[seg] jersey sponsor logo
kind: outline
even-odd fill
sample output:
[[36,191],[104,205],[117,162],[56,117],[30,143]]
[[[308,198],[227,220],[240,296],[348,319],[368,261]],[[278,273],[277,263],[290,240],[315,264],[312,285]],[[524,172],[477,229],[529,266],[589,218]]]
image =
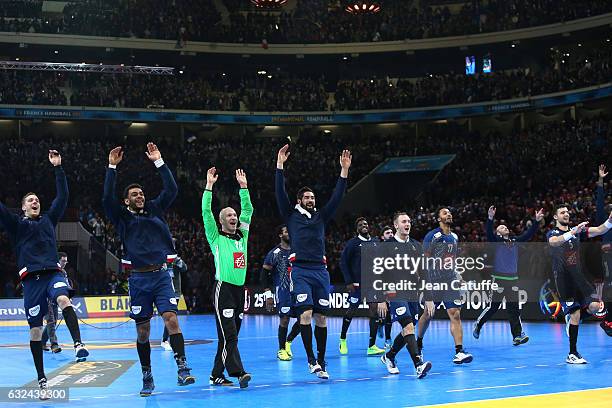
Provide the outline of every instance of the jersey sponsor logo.
[[441,232],[437,232],[434,234],[434,238],[436,239],[441,237],[442,235],[442,233]]
[[243,252],[235,252],[234,254],[233,252],[234,262],[234,268],[237,269],[245,269],[246,267],[246,262],[245,257]]
[[177,305],[177,299],[175,298],[170,298],[169,301],[171,304],[176,305]]
[[232,318],[234,315],[234,310],[232,309],[224,309],[222,313],[225,318]]
[[297,302],[303,302],[307,299],[308,295],[306,294],[298,294],[296,298],[297,300]]
[[39,314],[40,310],[40,305],[38,305],[28,309],[28,312],[29,316],[34,317],[35,317]]
[[243,251],[244,249],[243,250],[243,245],[242,241],[234,241],[235,243],[236,249],[239,251]]
[[289,307],[281,307],[280,311],[282,312],[280,313],[289,313],[289,312],[291,308]]
[[64,282],[57,282],[52,286],[56,289],[63,287],[67,287],[67,284]]
[[134,315],[138,315],[142,310],[142,306],[131,306],[131,310]]
[[406,307],[402,306],[402,307],[397,308],[395,312],[396,312],[396,315],[401,316],[405,314],[406,312]]
[[329,306],[329,300],[327,299],[319,299],[318,303],[322,306],[326,306],[325,307]]

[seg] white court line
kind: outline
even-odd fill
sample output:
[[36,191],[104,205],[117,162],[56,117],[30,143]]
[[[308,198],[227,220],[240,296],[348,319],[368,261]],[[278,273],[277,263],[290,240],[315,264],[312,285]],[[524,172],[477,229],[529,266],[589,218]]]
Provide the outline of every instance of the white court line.
[[191,391],[189,390],[176,390],[173,392],[178,393],[188,393]]
[[514,384],[495,386],[478,387],[474,388],[459,389],[453,390],[448,390],[445,392],[458,392],[471,391],[488,389],[507,388],[512,387],[529,386],[533,384],[531,383],[524,383],[522,384]]
[[253,387],[256,388],[270,387],[270,385],[266,384],[262,385],[257,385]]
[[525,368],[528,366],[515,366],[517,367],[513,367],[517,369]]
[[296,384],[294,383],[283,383],[285,384],[281,384],[281,386],[291,386]]
[[473,372],[482,372],[486,370],[483,369],[472,369]]
[[367,377],[369,378],[360,378],[354,380],[356,381],[360,381],[369,380],[372,378]]
[[549,367],[549,365],[547,364],[536,364],[536,367]]
[[493,369],[495,370],[505,370],[508,368],[502,367],[498,368]]

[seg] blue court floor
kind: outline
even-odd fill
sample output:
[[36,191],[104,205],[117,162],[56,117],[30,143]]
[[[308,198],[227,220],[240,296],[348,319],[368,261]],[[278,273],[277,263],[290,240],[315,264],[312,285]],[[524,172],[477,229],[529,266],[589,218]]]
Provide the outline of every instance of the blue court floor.
[[[294,361],[284,362],[276,360],[278,318],[271,316],[246,316],[238,345],[246,368],[254,375],[249,389],[241,390],[236,387],[210,387],[208,380],[217,343],[213,315],[180,316],[180,322],[186,339],[200,344],[186,345],[187,357],[197,381],[193,386],[181,387],[176,386],[176,367],[171,354],[158,347],[163,327],[160,318],[155,318],[152,324],[152,364],[156,387],[154,395],[148,398],[140,398],[141,375],[134,344],[135,328],[132,322],[110,329],[119,323],[97,323],[98,328],[81,325],[83,341],[91,347],[90,361],[134,361],[133,365],[106,387],[70,388],[70,403],[54,403],[0,404],[0,406],[140,407],[157,408],[216,406],[280,407],[284,405],[306,407],[370,406],[401,407],[471,401],[612,387],[612,338],[606,336],[595,323],[580,326],[578,349],[590,364],[582,366],[569,366],[564,361],[569,347],[563,325],[550,323],[525,323],[525,329],[531,339],[526,345],[512,347],[508,323],[501,321],[490,322],[483,329],[479,341],[471,337],[473,322],[464,322],[464,346],[475,358],[470,365],[456,366],[451,361],[454,350],[447,320],[433,321],[425,338],[425,357],[434,364],[430,373],[423,381],[415,378],[410,358],[405,348],[397,358],[401,374],[390,377],[378,357],[366,357],[367,323],[365,319],[354,319],[348,336],[349,355],[339,356],[338,341],[341,318],[330,318],[327,357],[330,380],[323,382],[308,373],[300,337],[293,342]],[[36,378],[29,347],[27,327],[0,327],[0,387],[23,386]],[[45,353],[45,368],[50,381],[52,371],[71,363],[73,359],[67,328],[62,324],[57,333],[65,348],[60,354]]]

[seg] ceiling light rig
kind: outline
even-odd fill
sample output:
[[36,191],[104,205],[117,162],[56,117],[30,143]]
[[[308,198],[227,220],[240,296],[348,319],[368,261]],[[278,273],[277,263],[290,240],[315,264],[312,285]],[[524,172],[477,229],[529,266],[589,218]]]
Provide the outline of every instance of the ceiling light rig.
[[356,0],[352,1],[347,1],[346,4],[345,11],[346,11],[354,15],[360,15],[373,14],[377,13],[381,11],[381,2],[374,0]]
[[266,9],[276,9],[281,7],[287,3],[287,0],[251,0],[251,3],[255,5],[257,8]]

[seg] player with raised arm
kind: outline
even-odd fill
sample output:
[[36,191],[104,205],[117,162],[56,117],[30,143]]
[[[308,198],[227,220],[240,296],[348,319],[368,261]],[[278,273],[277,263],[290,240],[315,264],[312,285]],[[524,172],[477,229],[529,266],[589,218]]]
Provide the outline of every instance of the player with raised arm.
[[[605,306],[607,313],[600,324],[600,326],[608,336],[612,336],[612,232],[608,231],[607,233],[603,234],[601,239],[602,261],[604,279],[603,298],[605,302]],[[604,180],[607,175],[606,166],[602,164],[598,169],[597,193],[596,198],[596,219],[599,224],[605,222],[605,195]]]
[[553,273],[557,290],[564,313],[568,315],[569,353],[566,359],[567,364],[586,364],[587,360],[582,357],[577,349],[578,332],[582,308],[592,314],[598,311],[601,303],[593,297],[595,290],[582,272],[580,254],[580,244],[583,240],[606,234],[612,227],[612,212],[605,222],[597,227],[588,227],[588,222],[583,222],[572,228],[569,227],[570,219],[570,211],[567,205],[561,204],[554,211],[555,227],[547,233],[547,240],[551,250]]
[[117,165],[123,160],[124,152],[122,147],[116,147],[110,151],[104,187],[103,204],[106,215],[114,225],[125,248],[126,258],[130,260],[132,269],[129,279],[129,291],[131,310],[130,317],[136,322],[137,336],[136,346],[143,375],[143,386],[139,394],[145,398],[151,395],[155,387],[151,369],[150,320],[153,315],[153,304],[162,317],[170,335],[170,341],[177,367],[177,383],[182,386],[195,383],[195,379],[192,375],[186,361],[184,341],[177,317],[178,308],[171,278],[167,271],[167,256],[176,253],[169,228],[164,218],[164,213],[171,205],[177,196],[178,188],[169,167],[162,158],[160,152],[155,144],[148,142],[145,154],[158,170],[163,182],[163,188],[159,196],[152,200],[146,200],[142,185],[131,183],[124,190],[121,204],[117,198],[116,189]]
[[[297,204],[292,207],[285,188],[284,165],[290,154],[289,145],[285,145],[278,152],[275,179],[275,193],[280,214],[287,225],[291,239],[292,255],[290,259],[292,269],[291,276],[293,304],[296,312],[300,316],[301,334],[308,360],[309,372],[322,379],[329,379],[325,359],[327,336],[326,312],[329,308],[329,298],[330,278],[326,267],[325,248],[325,225],[332,220],[346,190],[348,174],[352,159],[350,151],[344,149],[339,159],[341,170],[335,189],[328,203],[317,211],[314,191],[307,187],[302,187],[297,193]],[[314,333],[317,345],[317,357],[315,357],[312,347],[312,332],[311,323],[313,316],[315,321]]]
[[238,336],[242,322],[245,299],[244,283],[246,278],[247,264],[247,254],[249,231],[253,211],[245,173],[242,169],[235,170],[235,177],[240,188],[239,192],[241,207],[240,217],[232,207],[226,207],[220,210],[218,218],[222,228],[218,228],[215,218],[212,212],[212,189],[218,178],[215,166],[207,171],[207,185],[202,197],[202,213],[206,237],[214,256],[215,268],[215,280],[213,302],[217,327],[218,341],[218,346],[209,383],[215,386],[225,386],[233,384],[225,378],[223,371],[227,370],[229,376],[238,378],[240,388],[247,388],[252,376],[244,370],[238,347]]
[[520,316],[520,311],[518,301],[518,291],[512,289],[516,286],[519,279],[518,268],[518,255],[519,248],[515,243],[530,241],[535,234],[544,215],[543,209],[538,210],[531,222],[531,226],[519,236],[510,235],[510,231],[506,225],[500,224],[494,232],[493,226],[496,210],[495,206],[491,206],[488,211],[488,216],[486,224],[487,241],[495,243],[494,268],[492,275],[492,282],[497,283],[499,289],[490,291],[490,303],[483,311],[477,319],[473,332],[474,338],[478,339],[483,326],[501,307],[503,298],[506,297],[506,305],[511,332],[513,339],[513,345],[517,346],[528,342],[529,338],[523,331]]
[[68,202],[68,186],[65,174],[61,165],[62,159],[57,150],[49,150],[48,159],[54,168],[56,187],[56,197],[47,213],[41,215],[41,204],[37,195],[30,191],[21,200],[23,214],[19,216],[10,211],[0,202],[0,224],[8,236],[15,250],[17,262],[19,278],[23,286],[24,307],[30,331],[30,347],[38,377],[40,391],[40,399],[48,399],[47,380],[44,372],[42,339],[43,329],[43,318],[47,313],[50,299],[62,309],[63,316],[72,338],[77,362],[83,362],[89,354],[81,340],[77,316],[69,298],[69,287],[62,272],[58,257],[55,228],[62,217]]

